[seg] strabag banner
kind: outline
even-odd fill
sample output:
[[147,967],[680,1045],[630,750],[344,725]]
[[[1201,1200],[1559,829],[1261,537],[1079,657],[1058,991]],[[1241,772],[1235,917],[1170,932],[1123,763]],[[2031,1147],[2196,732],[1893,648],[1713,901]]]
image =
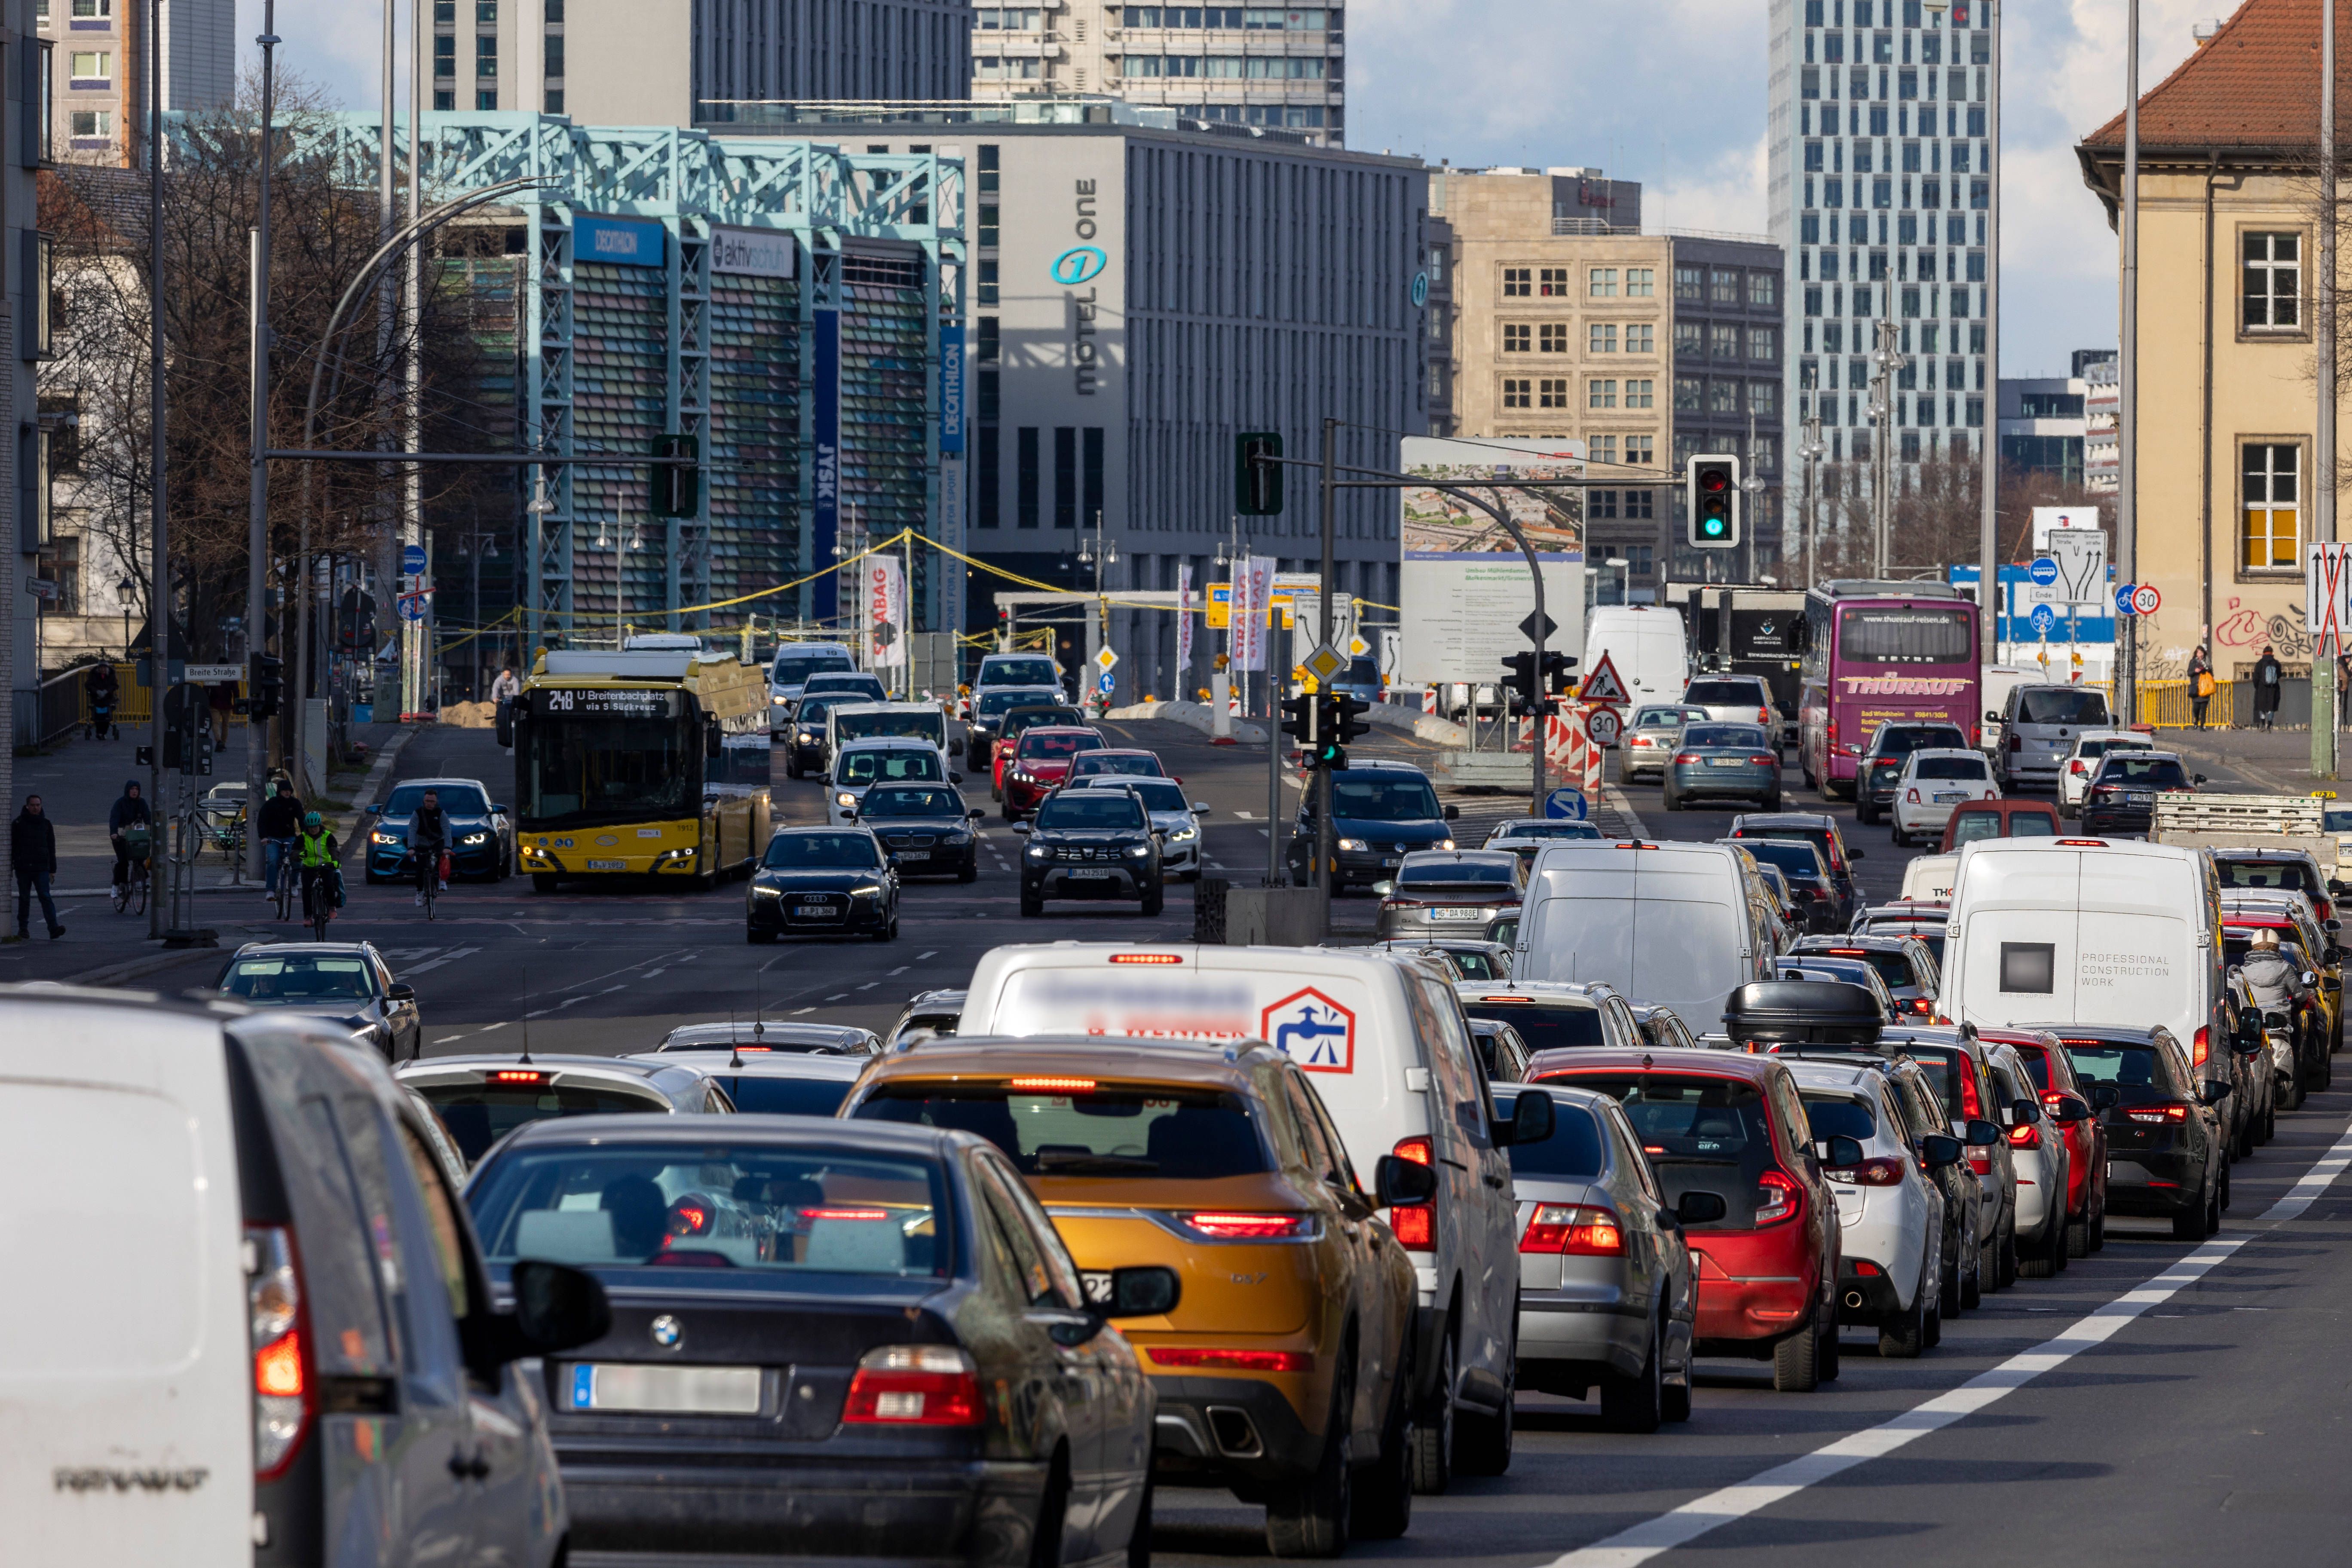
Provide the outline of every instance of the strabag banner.
[[1273,594],[1276,563],[1272,557],[1250,556],[1234,580],[1230,633],[1233,668],[1244,671],[1261,671],[1265,668],[1268,640],[1266,622]]
[[905,664],[906,649],[902,633],[904,603],[904,580],[898,557],[888,555],[869,556],[863,564],[867,618],[868,668],[896,668]]
[[1186,696],[1181,688],[1190,676],[1193,640],[1193,626],[1191,616],[1191,566],[1188,563],[1179,564],[1177,587],[1178,607],[1176,668],[1177,690],[1173,693],[1179,700]]

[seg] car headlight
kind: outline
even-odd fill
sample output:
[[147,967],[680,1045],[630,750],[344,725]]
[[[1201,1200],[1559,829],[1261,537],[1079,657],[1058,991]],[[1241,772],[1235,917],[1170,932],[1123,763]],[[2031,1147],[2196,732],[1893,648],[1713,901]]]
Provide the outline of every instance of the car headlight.
[[1365,852],[1370,848],[1366,840],[1356,838],[1341,838],[1337,841],[1337,847],[1342,851]]
[[853,897],[866,898],[877,897],[883,890],[879,884],[868,884],[853,887],[850,890]]
[[814,744],[818,738],[814,731],[803,731],[797,736],[798,742],[803,744]]
[[755,899],[765,898],[772,899],[781,897],[782,889],[778,887],[771,885],[755,885],[751,889],[751,896]]
[[[1199,829],[1194,826],[1183,826],[1172,830],[1168,836],[1169,841],[1180,843],[1192,841],[1199,837]],[[1360,843],[1354,847],[1361,847]]]
[[781,708],[789,706],[789,700],[782,696],[772,695],[772,706]]
[[486,832],[476,832],[466,836],[460,840],[461,846],[467,847],[480,845],[488,840],[489,835]]
[[1051,858],[1052,852],[1048,846],[1034,845],[1028,847],[1025,853],[1027,858],[1043,861]]
[[1128,855],[1139,858],[1148,857],[1151,852],[1151,846],[1148,844],[1129,846],[1127,850]]
[[397,846],[404,842],[401,834],[376,830],[371,833],[371,842],[378,845]]
[[856,805],[857,798],[854,794],[846,792],[837,792],[835,804],[841,808],[853,809]]
[[1436,847],[1445,850],[1453,850],[1457,847],[1454,838],[1448,837],[1441,841]]
[[943,842],[950,845],[961,845],[971,842],[971,836],[968,829],[958,828],[950,830],[943,837]]

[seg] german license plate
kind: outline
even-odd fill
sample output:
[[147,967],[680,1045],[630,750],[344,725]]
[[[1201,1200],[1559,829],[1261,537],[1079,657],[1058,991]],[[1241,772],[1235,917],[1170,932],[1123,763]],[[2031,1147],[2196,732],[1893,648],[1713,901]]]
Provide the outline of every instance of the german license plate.
[[1953,791],[1951,792],[1936,792],[1933,798],[1936,804],[1957,804],[1968,798],[1966,792]]
[[1431,918],[1438,920],[1463,921],[1474,921],[1485,919],[1494,911],[1483,907],[1437,907],[1431,910]]
[[897,858],[903,862],[924,861],[931,858],[932,851],[926,849],[897,850]]
[[801,903],[794,906],[794,913],[801,917],[831,918],[840,913],[835,907],[827,903]]
[[1707,760],[1709,766],[1727,768],[1743,766],[1742,760],[1735,758],[1711,758]]
[[1108,870],[1079,870],[1068,873],[1070,879],[1083,881],[1110,880],[1114,874]]
[[1401,866],[1401,857],[1391,856],[1382,858],[1381,863],[1382,867],[1391,868]]
[[2135,805],[2147,805],[2152,804],[2152,793],[2127,793],[2124,797],[2126,803]]
[[571,1368],[570,1404],[573,1410],[702,1414],[756,1415],[761,1410],[761,1370],[756,1367],[726,1367],[582,1363]]
[[589,870],[619,871],[625,869],[625,862],[622,860],[610,860],[590,859],[586,864]]

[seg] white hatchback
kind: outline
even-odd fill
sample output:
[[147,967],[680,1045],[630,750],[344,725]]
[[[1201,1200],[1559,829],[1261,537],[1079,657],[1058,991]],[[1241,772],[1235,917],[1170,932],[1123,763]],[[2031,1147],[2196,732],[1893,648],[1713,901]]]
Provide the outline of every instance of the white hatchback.
[[2124,749],[2153,750],[2154,737],[2128,731],[2090,730],[2077,736],[2058,773],[2058,805],[2062,816],[2077,817],[2093,776],[2098,770],[2099,759],[2110,751]]
[[1916,838],[1938,837],[1957,807],[1969,801],[2000,798],[2000,791],[1982,753],[1969,749],[1927,749],[1910,752],[1896,783],[1892,805],[1894,843],[1907,847]]

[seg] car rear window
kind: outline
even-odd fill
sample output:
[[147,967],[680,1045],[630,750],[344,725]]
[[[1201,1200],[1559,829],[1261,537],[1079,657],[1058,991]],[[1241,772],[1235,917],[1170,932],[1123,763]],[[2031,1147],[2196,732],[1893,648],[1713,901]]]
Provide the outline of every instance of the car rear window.
[[1986,766],[1981,758],[1926,756],[1919,759],[1915,765],[1914,777],[1925,779],[1982,782],[1987,776]]
[[1098,737],[1068,733],[1039,732],[1033,731],[1024,734],[1020,742],[1017,754],[1024,758],[1075,756],[1078,752],[1097,749],[1103,744]]
[[1682,743],[1686,746],[1705,748],[1761,749],[1767,742],[1763,731],[1756,727],[1722,724],[1695,724],[1685,729]]
[[2168,1095],[2177,1092],[2159,1052],[2153,1044],[2065,1038],[2063,1042],[2076,1077],[2087,1084],[2112,1084],[2125,1090],[2140,1089]]
[[2109,724],[2112,721],[2104,694],[2095,690],[2073,689],[2065,690],[2030,690],[2019,693],[2018,723],[2080,726]]
[[1801,1096],[1807,1113],[1810,1139],[1815,1142],[1837,1136],[1852,1137],[1867,1144],[1875,1133],[1875,1116],[1867,1106],[1840,1094],[1801,1092]]
[[1801,960],[1817,955],[1840,958],[1866,963],[1890,988],[1916,985],[1916,982],[1908,958],[1904,952],[1870,949],[1834,951],[1824,949],[1801,949],[1791,956]]
[[1410,860],[1401,869],[1397,879],[1403,884],[1508,884],[1514,880],[1516,861],[1472,861],[1445,858],[1416,863]]
[[1881,726],[1874,740],[1874,750],[1882,757],[1902,757],[1916,750],[1947,748],[1963,749],[1969,745],[1969,740],[1958,729],[1950,727],[1885,724]]
[[[1510,1145],[1507,1153],[1515,1176],[1590,1178],[1599,1176],[1605,1163],[1602,1132],[1592,1114],[1582,1107],[1555,1100],[1554,1134],[1542,1142]],[[1496,1090],[1497,1117],[1507,1121],[1513,1113],[1517,1093]]]
[[1161,1086],[1077,1086],[1092,1080],[1062,1079],[1072,1086],[1063,1092],[1024,1090],[1016,1073],[1012,1087],[905,1080],[882,1084],[851,1113],[853,1118],[961,1130],[990,1139],[1025,1175],[1137,1177],[1202,1180],[1263,1173],[1272,1166],[1249,1109],[1241,1098],[1220,1090]]
[[909,780],[943,781],[943,772],[937,753],[930,749],[912,747],[853,751],[845,752],[837,776],[842,784],[865,784]]
[[2095,782],[2101,784],[2116,784],[2146,788],[2189,788],[2189,781],[2179,760],[2167,756],[2151,756],[2133,752],[2111,752],[2104,758]]
[[1689,704],[1710,706],[1743,705],[1763,706],[1763,698],[1757,684],[1750,681],[1717,679],[1693,681],[1685,693],[1685,701]]
[[1971,1113],[1966,1109],[1964,1075],[1968,1069],[1958,1048],[1918,1045],[1906,1045],[1901,1048],[1916,1060],[1935,1090],[1948,1118],[1957,1126]]
[[1607,1093],[1619,1100],[1654,1168],[1669,1206],[1686,1191],[1712,1191],[1725,1197],[1727,1214],[1716,1226],[1744,1227],[1752,1224],[1759,1176],[1775,1159],[1769,1121],[1762,1089],[1749,1080],[1685,1073],[1574,1073],[1561,1076],[1575,1087]]
[[781,1271],[937,1278],[949,1272],[944,1173],[932,1162],[848,1149],[718,1144],[641,1144],[625,1142],[540,1145],[499,1161],[468,1188],[467,1199],[488,1258],[499,1263],[528,1258],[594,1268],[695,1268],[700,1284],[753,1286]]
[[437,1111],[468,1163],[478,1162],[490,1147],[513,1129],[537,1121],[581,1115],[667,1113],[671,1108],[666,1100],[652,1091],[617,1085],[462,1081],[411,1084]]
[[1465,1000],[1464,1010],[1468,1016],[1507,1022],[1517,1031],[1531,1052],[1562,1048],[1598,1047],[1609,1044],[1600,1009],[1590,1005],[1500,1004]]
[[2216,856],[2215,859],[2222,885],[2234,888],[2297,889],[2317,899],[2323,892],[2308,863],[2296,860],[2257,861],[2233,860]]
[[2051,1089],[2049,1063],[2046,1053],[2041,1047],[2023,1045],[2012,1045],[2036,1091],[2046,1092]]
[[1139,777],[1162,777],[1157,757],[1125,754],[1108,754],[1082,759],[1073,763],[1073,776],[1087,776],[1109,774]]
[[1803,879],[1818,880],[1825,874],[1819,851],[1810,843],[1799,840],[1743,839],[1740,846],[1760,862]]
[[1478,981],[1495,981],[1506,978],[1496,964],[1492,954],[1481,950],[1446,948],[1447,953],[1467,979]]
[[725,1090],[740,1112],[750,1114],[779,1114],[832,1118],[846,1097],[852,1080],[734,1074],[714,1075],[712,1079]]

